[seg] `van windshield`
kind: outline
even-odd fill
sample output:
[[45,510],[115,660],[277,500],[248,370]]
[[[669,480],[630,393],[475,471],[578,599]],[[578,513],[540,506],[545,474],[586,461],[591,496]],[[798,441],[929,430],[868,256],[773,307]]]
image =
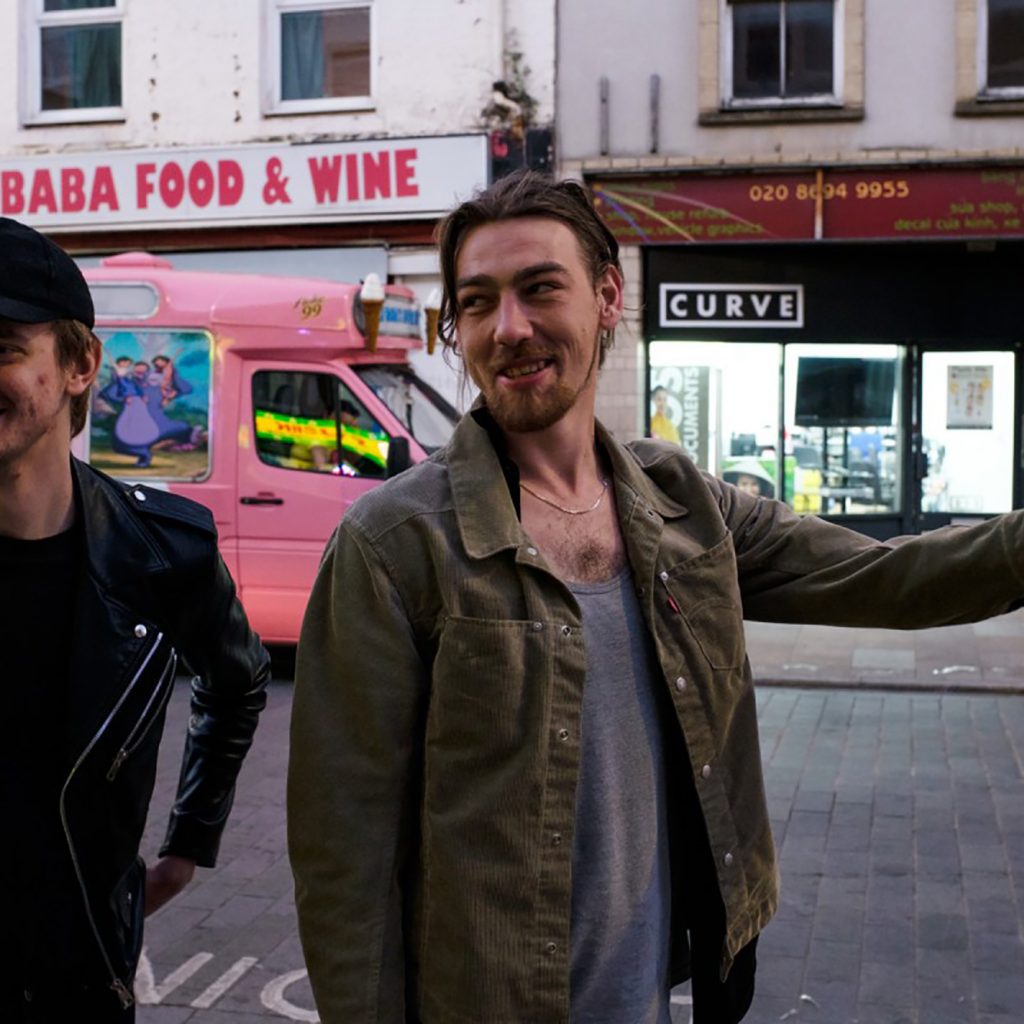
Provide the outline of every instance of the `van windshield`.
[[450,438],[459,417],[454,407],[410,369],[403,367],[379,366],[358,366],[352,367],[366,385],[382,400],[428,454],[445,445]]

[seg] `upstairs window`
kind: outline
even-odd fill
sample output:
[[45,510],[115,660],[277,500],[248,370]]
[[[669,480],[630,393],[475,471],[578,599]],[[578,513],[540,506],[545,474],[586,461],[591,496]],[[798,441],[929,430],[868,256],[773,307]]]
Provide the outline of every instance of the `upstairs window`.
[[983,31],[979,33],[983,54],[981,65],[984,76],[982,94],[996,98],[1024,98],[1024,0],[982,0]]
[[330,0],[312,3],[307,0],[270,0],[267,63],[269,71],[269,111],[281,113],[294,113],[362,109],[372,106],[372,7],[369,3],[349,0]]
[[122,119],[122,0],[25,0],[29,13],[25,21],[28,38],[26,48],[24,119],[30,123],[56,123]]
[[840,58],[837,29],[842,20],[835,10],[842,0],[724,0],[723,100],[730,107],[834,104],[838,102],[836,85]]

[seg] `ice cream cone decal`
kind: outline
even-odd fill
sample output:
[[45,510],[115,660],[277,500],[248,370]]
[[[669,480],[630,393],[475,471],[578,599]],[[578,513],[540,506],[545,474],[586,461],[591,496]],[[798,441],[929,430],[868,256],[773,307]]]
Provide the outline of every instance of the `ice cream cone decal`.
[[378,334],[379,334],[381,313],[384,303],[385,296],[383,287],[377,274],[368,273],[359,292],[364,314],[364,331],[367,343],[367,347],[370,352],[376,351]]
[[424,310],[426,318],[426,345],[428,354],[432,355],[434,351],[438,334],[441,299],[440,290],[435,287],[428,296],[424,304]]

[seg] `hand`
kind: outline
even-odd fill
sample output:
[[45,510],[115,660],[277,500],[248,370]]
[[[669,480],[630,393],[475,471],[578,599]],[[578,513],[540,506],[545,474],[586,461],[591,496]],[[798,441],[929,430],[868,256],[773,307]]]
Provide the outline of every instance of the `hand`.
[[192,879],[195,869],[195,861],[190,859],[173,855],[169,855],[158,860],[155,865],[147,868],[145,884],[145,916],[149,916],[179,893]]

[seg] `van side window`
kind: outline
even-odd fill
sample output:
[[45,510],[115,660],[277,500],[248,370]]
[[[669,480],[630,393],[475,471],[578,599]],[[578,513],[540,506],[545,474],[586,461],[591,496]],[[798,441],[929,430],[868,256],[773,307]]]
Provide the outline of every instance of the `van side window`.
[[383,478],[386,474],[389,436],[342,381],[330,374],[275,370],[258,372],[253,375],[253,402],[256,448],[261,461],[284,469],[352,476]]

